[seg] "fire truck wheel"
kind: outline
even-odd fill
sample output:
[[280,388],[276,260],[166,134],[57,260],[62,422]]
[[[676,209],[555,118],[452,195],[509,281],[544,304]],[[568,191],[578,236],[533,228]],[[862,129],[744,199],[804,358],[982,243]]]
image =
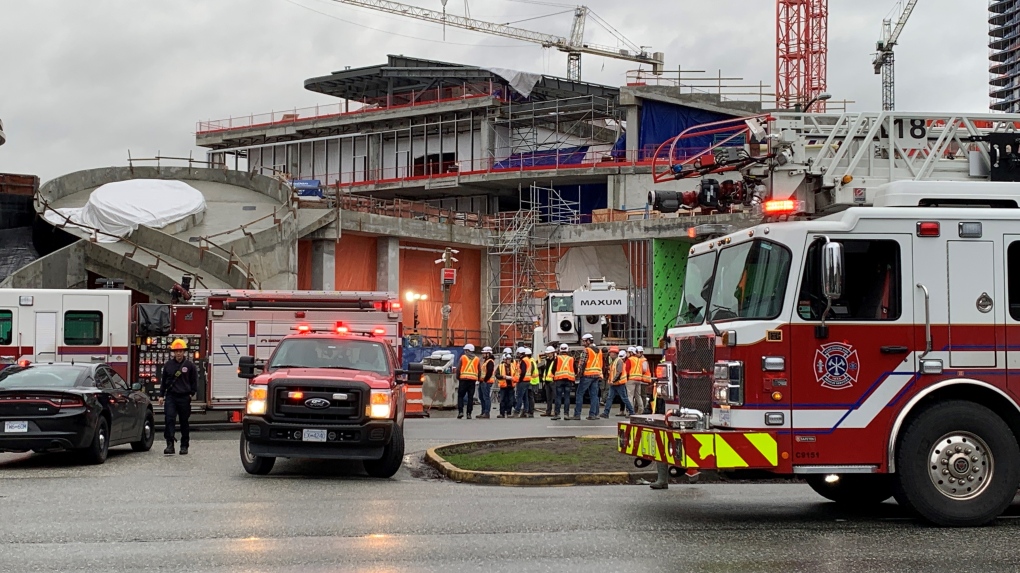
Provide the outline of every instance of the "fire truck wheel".
[[155,433],[154,417],[152,412],[147,412],[139,442],[132,442],[131,445],[132,449],[137,452],[145,452],[150,451],[154,443]]
[[394,431],[390,443],[385,447],[383,457],[377,460],[364,460],[363,465],[367,474],[372,477],[379,478],[389,478],[396,474],[402,464],[404,453],[404,439],[401,427],[397,426]]
[[892,486],[892,481],[888,475],[876,475],[848,474],[840,475],[834,481],[829,475],[821,474],[807,476],[807,483],[814,491],[823,497],[838,504],[850,506],[877,505],[889,499],[893,495]]
[[251,454],[248,441],[242,432],[240,440],[240,455],[242,464],[246,472],[253,475],[266,475],[270,473],[276,461],[276,457],[261,457]]
[[1020,482],[1020,447],[1008,425],[989,408],[967,401],[946,401],[932,406],[919,413],[905,428],[899,440],[896,454],[897,470],[894,492],[898,502],[915,510],[922,518],[941,526],[979,526],[989,523],[1001,514],[1013,500]]

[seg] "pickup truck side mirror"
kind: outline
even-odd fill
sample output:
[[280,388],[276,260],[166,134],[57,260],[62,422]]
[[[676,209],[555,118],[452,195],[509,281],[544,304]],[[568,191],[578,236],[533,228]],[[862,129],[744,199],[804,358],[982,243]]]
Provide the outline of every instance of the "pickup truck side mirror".
[[243,356],[239,358],[238,367],[238,377],[244,379],[252,379],[256,377],[260,371],[264,370],[264,364],[258,363],[253,356]]
[[405,373],[406,375],[406,383],[412,385],[421,385],[424,371],[424,364],[419,362],[420,363],[410,363]]

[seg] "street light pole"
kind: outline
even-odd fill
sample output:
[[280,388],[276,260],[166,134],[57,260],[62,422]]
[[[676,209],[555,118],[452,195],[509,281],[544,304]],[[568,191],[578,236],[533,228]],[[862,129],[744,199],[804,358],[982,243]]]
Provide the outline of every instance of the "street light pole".
[[[448,328],[450,312],[450,295],[451,285],[442,284],[443,294],[443,305],[441,311],[442,316],[441,331],[441,346],[444,347],[448,346]],[[444,268],[451,268],[453,260],[451,249],[447,247],[444,252],[443,256]]]

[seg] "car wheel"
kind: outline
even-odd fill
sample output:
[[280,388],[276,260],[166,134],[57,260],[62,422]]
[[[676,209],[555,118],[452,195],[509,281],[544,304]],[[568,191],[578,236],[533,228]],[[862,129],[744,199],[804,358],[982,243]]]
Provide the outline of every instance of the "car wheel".
[[837,476],[838,479],[827,481],[828,475],[820,474],[814,474],[807,477],[807,483],[814,491],[823,497],[840,505],[851,506],[868,506],[880,504],[892,497],[892,476],[886,475],[846,474]]
[[131,444],[132,449],[137,452],[145,452],[150,450],[153,445],[155,437],[155,427],[153,414],[150,410],[146,415],[141,435],[139,441],[133,442]]
[[900,504],[911,508],[926,520],[940,526],[979,526],[989,523],[1001,514],[1014,499],[1020,479],[1020,446],[1008,425],[992,410],[976,403],[956,400],[940,403],[920,412],[906,427],[897,444],[897,476],[893,492]]
[[369,476],[377,478],[389,478],[396,474],[402,465],[404,453],[404,440],[402,430],[398,425],[394,430],[390,443],[384,449],[383,456],[377,460],[367,460],[363,462],[364,467]]
[[248,440],[242,433],[240,440],[240,454],[242,465],[247,473],[254,475],[265,475],[270,473],[276,461],[276,457],[264,457],[256,456],[251,453]]
[[93,441],[84,451],[84,458],[87,463],[98,465],[104,463],[108,457],[109,445],[109,425],[105,417],[100,417],[94,435]]

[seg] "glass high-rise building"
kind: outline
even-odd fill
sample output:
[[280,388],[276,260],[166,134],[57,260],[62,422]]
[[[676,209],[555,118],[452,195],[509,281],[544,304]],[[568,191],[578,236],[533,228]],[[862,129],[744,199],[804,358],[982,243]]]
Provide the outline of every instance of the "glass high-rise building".
[[1020,0],[990,0],[989,7],[990,89],[990,110],[1014,113],[1020,113]]

